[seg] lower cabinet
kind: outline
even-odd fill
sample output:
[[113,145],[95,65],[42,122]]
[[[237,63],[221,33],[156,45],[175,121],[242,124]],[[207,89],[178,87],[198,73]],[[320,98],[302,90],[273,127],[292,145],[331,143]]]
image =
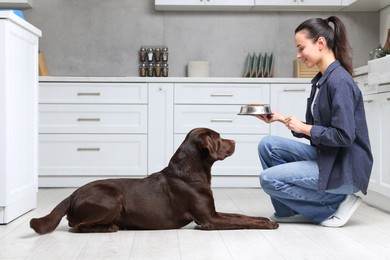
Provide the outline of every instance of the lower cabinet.
[[[295,115],[303,121],[305,121],[305,116],[307,100],[310,94],[311,88],[311,84],[273,84],[271,87],[271,99],[272,109],[286,116]],[[285,137],[290,138],[304,142],[309,143],[308,139],[301,138],[297,138],[293,136],[290,130],[281,123],[276,122],[271,124],[271,134]]]
[[[258,144],[264,136],[271,134],[288,135],[275,126],[279,123],[267,124],[252,116],[237,115],[244,104],[269,104],[281,113],[303,115],[309,88],[305,85],[295,84],[268,84],[252,82],[242,83],[211,82],[199,83],[154,82],[146,83],[98,81],[81,80],[77,81],[67,81],[40,82],[39,161],[39,187],[77,187],[93,180],[105,178],[128,177],[141,178],[165,168],[174,153],[190,130],[199,127],[207,127],[220,133],[222,138],[232,139],[236,141],[236,148],[234,154],[222,161],[217,161],[212,168],[212,186],[217,187],[260,187],[258,177],[262,170],[258,154]],[[291,104],[292,99],[300,105]]]
[[147,83],[101,82],[40,82],[39,122],[39,187],[78,187],[92,180],[115,177],[146,177],[148,172],[148,98]]
[[388,202],[390,198],[390,146],[389,148],[390,138],[389,134],[390,128],[390,119],[388,115],[390,114],[390,92],[383,93],[368,95],[364,95],[365,109],[368,126],[369,130],[370,140],[374,161],[373,167],[370,180],[368,194],[364,198],[367,203],[390,212],[390,206]]
[[88,176],[124,176],[128,175],[139,176],[145,176],[147,168],[147,138],[146,134],[140,135],[89,134],[85,135],[79,134],[41,134],[39,138],[40,149],[39,172],[40,176]]

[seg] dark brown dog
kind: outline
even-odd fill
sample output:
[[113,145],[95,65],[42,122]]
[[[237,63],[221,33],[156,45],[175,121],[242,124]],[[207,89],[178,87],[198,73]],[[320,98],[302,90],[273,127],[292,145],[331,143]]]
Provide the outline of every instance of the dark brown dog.
[[209,230],[220,229],[276,229],[279,225],[266,218],[216,212],[211,187],[211,167],[215,161],[224,159],[233,154],[236,143],[232,140],[222,139],[217,132],[204,128],[197,128],[189,132],[185,139],[171,159],[168,166],[160,172],[155,173],[143,179],[133,179],[129,178],[100,180],[89,183],[81,187],[55,207],[50,214],[41,218],[35,218],[30,221],[30,225],[38,234],[45,234],[53,231],[59,224],[63,216],[67,215],[70,226],[74,232],[114,232],[118,230],[151,229],[176,229],[195,221],[199,229]]

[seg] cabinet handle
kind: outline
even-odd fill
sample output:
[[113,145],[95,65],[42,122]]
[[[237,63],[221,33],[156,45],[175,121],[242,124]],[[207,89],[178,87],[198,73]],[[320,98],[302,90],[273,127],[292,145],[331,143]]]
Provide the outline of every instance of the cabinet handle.
[[301,88],[293,89],[287,88],[282,90],[284,91],[282,92],[305,92],[305,88]]
[[100,122],[100,118],[78,118],[77,121],[80,122]]
[[80,92],[76,94],[78,95],[76,96],[99,96],[101,95],[100,92],[88,92],[90,93],[86,92]]
[[371,100],[366,100],[363,102],[367,103],[371,103],[375,101]]
[[235,95],[228,93],[211,93],[210,96],[213,97],[232,97]]
[[100,148],[77,148],[77,151],[80,152],[99,152],[100,150]]
[[209,121],[213,123],[218,122],[226,122],[230,123],[233,122],[233,119],[222,119],[224,118],[218,119],[219,118],[215,119],[212,119]]

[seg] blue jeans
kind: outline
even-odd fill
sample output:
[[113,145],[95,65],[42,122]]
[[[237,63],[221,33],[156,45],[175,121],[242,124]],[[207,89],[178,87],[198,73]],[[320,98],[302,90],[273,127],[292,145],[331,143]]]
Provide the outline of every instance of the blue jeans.
[[272,203],[275,209],[275,217],[287,217],[299,214],[308,220],[314,223],[320,223],[335,213],[339,206],[346,196],[345,194],[319,193],[317,187],[319,172],[318,166],[316,162],[317,154],[316,148],[310,145],[290,139],[277,136],[267,136],[263,138],[258,147],[259,157],[264,170],[260,175],[260,183],[265,192],[270,195]]

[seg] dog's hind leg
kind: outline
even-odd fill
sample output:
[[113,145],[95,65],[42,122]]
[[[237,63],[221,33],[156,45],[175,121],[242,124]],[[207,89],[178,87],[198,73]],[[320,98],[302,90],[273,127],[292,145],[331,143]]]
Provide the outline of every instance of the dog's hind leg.
[[99,189],[99,196],[96,196],[96,190],[91,194],[85,193],[74,200],[73,207],[69,210],[68,215],[69,226],[73,227],[70,231],[77,232],[115,232],[119,230],[119,228],[115,223],[120,217],[123,207],[123,198],[121,194],[115,190],[108,191],[106,187],[104,191]]

